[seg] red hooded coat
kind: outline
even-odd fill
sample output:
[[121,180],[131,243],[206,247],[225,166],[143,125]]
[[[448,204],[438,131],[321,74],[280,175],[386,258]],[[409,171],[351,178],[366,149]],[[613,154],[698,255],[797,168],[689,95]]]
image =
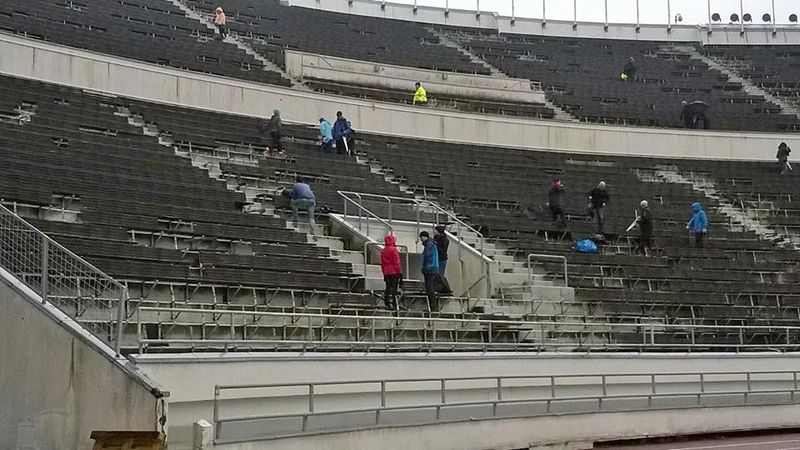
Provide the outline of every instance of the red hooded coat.
[[402,274],[402,270],[400,254],[396,246],[396,238],[392,235],[387,235],[385,238],[385,246],[381,253],[381,268],[384,276],[400,275]]

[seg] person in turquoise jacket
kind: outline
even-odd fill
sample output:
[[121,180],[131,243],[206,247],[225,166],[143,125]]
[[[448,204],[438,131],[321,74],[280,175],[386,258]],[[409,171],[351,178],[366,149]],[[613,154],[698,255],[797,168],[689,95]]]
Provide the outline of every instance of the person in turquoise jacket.
[[436,296],[436,282],[439,276],[439,269],[438,248],[427,231],[422,231],[419,236],[420,240],[423,246],[422,259],[422,273],[424,278],[426,294],[428,298],[429,306],[429,310],[432,312],[438,311],[438,302]]
[[686,226],[686,229],[694,233],[695,237],[695,248],[704,248],[703,240],[708,231],[708,218],[702,206],[699,202],[694,202],[692,205],[693,214]]
[[321,150],[326,153],[332,152],[333,146],[333,128],[329,121],[324,118],[319,118],[319,128],[321,143]]

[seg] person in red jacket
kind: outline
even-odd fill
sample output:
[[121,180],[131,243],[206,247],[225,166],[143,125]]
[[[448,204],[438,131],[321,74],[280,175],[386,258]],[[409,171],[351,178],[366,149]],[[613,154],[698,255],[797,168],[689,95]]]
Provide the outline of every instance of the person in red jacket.
[[396,237],[390,234],[385,237],[385,245],[380,257],[381,261],[381,267],[384,279],[386,285],[383,299],[386,308],[390,310],[396,310],[397,306],[396,299],[401,281],[403,276],[402,271],[400,254],[396,245]]

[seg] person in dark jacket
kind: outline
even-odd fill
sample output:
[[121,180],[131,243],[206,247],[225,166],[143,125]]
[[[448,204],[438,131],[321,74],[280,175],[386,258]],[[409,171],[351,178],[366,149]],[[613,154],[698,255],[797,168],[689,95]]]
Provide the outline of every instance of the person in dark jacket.
[[653,254],[652,245],[653,222],[652,218],[652,214],[649,208],[648,202],[645,200],[641,200],[636,223],[640,232],[640,237],[637,249],[636,248],[637,254],[640,250],[645,256],[649,256]]
[[595,189],[589,192],[588,197],[589,201],[588,212],[591,218],[597,218],[598,228],[598,232],[603,235],[604,231],[604,209],[610,198],[604,181],[600,181]]
[[274,152],[280,152],[283,150],[282,143],[282,122],[279,109],[275,109],[267,124],[266,130],[269,134],[271,138],[271,146],[270,150]]
[[445,225],[438,225],[434,228],[436,232],[433,238],[434,242],[437,246],[439,263],[439,274],[444,277],[448,259],[448,254],[449,240],[445,232]]
[[621,79],[625,81],[629,80],[636,81],[636,76],[637,68],[635,64],[635,58],[631,56],[623,68]]
[[554,222],[557,222],[564,226],[566,225],[564,214],[561,203],[561,196],[565,191],[565,185],[558,179],[553,179],[550,184],[550,188],[548,192],[548,206],[551,212]]
[[428,299],[429,309],[432,312],[438,311],[438,301],[436,295],[436,281],[439,276],[439,270],[438,249],[427,231],[422,231],[419,236],[421,242],[423,246],[421,270],[424,278],[426,295]]
[[691,230],[695,236],[695,248],[703,248],[704,246],[703,240],[708,231],[708,218],[702,206],[699,202],[694,202],[692,205],[693,214],[686,226],[686,230]]
[[333,126],[333,137],[336,144],[337,154],[350,154],[353,149],[354,140],[352,139],[353,133],[350,122],[343,116],[343,112],[339,111],[335,114],[337,118]]
[[384,295],[383,299],[386,309],[393,310],[397,309],[396,297],[403,278],[400,254],[396,245],[396,237],[392,234],[385,236],[385,244],[380,256],[381,267],[385,283]]
[[781,142],[778,147],[778,151],[776,155],[779,163],[780,174],[785,175],[789,173],[792,169],[788,161],[791,150],[785,142]]

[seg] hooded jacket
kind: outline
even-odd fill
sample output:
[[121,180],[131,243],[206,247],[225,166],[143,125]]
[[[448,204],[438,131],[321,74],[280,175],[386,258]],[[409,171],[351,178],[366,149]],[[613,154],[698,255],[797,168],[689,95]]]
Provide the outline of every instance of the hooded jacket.
[[275,133],[282,134],[282,122],[279,111],[275,110],[272,116],[269,120],[266,128],[269,133]]
[[331,124],[327,120],[323,120],[319,125],[320,134],[322,137],[322,142],[325,143],[331,142],[333,138],[333,129]]
[[226,24],[227,19],[225,14],[222,8],[217,7],[219,8],[216,8],[215,13],[214,24],[218,26],[225,26]]
[[384,240],[385,244],[380,256],[381,267],[384,277],[402,275],[402,268],[400,254],[396,246],[396,237],[393,235],[387,235]]
[[566,190],[560,184],[556,183],[551,183],[551,187],[548,193],[548,203],[551,208],[561,208],[561,195]]
[[707,216],[702,206],[699,202],[694,202],[692,205],[693,214],[687,225],[694,233],[706,233],[708,228],[708,221]]
[[422,254],[422,273],[435,274],[439,274],[439,265],[438,250],[437,246],[433,240],[429,238],[425,244]]
[[413,97],[412,104],[422,103],[426,103],[428,102],[426,90],[421,86],[416,89],[416,90]]
[[789,147],[784,144],[783,143],[780,147],[779,145],[778,151],[776,155],[777,159],[782,162],[787,161],[791,150]]

